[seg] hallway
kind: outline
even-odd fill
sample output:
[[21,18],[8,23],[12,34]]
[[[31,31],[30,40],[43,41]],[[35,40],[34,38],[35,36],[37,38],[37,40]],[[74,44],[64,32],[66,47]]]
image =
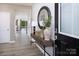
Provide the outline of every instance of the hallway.
[[16,41],[13,43],[0,43],[0,55],[5,56],[42,56],[43,55],[35,45],[31,45],[30,42],[30,41],[27,36],[26,31],[26,29],[21,29],[21,31],[17,31],[16,34]]

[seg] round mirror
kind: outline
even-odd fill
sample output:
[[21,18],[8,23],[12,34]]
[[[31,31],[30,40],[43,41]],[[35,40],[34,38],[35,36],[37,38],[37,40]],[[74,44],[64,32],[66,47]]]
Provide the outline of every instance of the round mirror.
[[41,8],[38,14],[38,20],[37,18],[38,22],[38,25],[40,29],[45,29],[45,28],[50,26],[51,22],[51,13],[48,7],[45,6]]

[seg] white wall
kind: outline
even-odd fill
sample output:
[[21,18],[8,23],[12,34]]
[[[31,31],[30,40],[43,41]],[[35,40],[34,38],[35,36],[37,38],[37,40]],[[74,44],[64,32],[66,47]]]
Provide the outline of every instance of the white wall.
[[23,12],[17,12],[16,15],[16,17],[14,18],[24,20],[28,20],[27,15],[27,13]]
[[[51,30],[52,36],[51,36],[54,41],[54,4],[52,3],[37,3],[33,5],[32,8],[32,22],[34,19],[37,23],[37,18],[39,10],[44,6],[46,6],[50,9],[52,18],[52,22],[51,20],[52,23],[51,26]],[[38,25],[36,29],[37,31],[38,29]]]

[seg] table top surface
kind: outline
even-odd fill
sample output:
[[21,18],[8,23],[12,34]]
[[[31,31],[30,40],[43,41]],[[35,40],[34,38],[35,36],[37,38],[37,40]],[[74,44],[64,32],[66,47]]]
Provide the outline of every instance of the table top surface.
[[53,46],[54,44],[53,40],[46,40],[42,38],[37,35],[31,34],[31,36],[35,39],[38,44],[48,47],[46,46]]

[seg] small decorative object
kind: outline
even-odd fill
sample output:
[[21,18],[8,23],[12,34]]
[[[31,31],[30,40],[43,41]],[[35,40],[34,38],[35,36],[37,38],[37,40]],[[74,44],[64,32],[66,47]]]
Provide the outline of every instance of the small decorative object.
[[37,24],[36,21],[32,21],[33,33],[34,35],[35,33]]
[[44,34],[45,40],[50,40],[50,28],[48,27],[44,30]]
[[51,19],[51,13],[48,7],[45,6],[41,8],[38,14],[38,25],[40,29],[42,29],[43,36],[45,40],[49,40],[50,38],[50,31]]

